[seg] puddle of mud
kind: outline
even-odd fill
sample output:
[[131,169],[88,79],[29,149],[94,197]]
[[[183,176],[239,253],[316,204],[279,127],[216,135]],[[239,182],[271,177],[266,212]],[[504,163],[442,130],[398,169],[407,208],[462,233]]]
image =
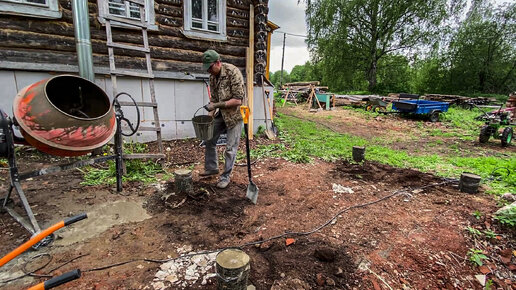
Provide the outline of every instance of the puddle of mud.
[[98,235],[115,225],[123,224],[125,223],[142,221],[151,217],[142,206],[142,203],[131,201],[118,201],[116,202],[100,204],[87,213],[88,214],[88,218],[64,229],[58,232],[59,239],[54,242],[55,245],[64,246],[80,242]]

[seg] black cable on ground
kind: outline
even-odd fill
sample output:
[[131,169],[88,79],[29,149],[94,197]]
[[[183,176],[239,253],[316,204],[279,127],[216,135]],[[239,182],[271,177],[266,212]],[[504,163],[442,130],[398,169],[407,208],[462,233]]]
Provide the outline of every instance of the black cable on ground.
[[[43,277],[49,277],[47,276],[53,277],[50,275],[42,275],[36,274],[34,273],[44,268],[52,261],[53,257],[53,256],[47,253],[43,253],[34,256],[28,259],[22,266],[22,271],[25,273],[22,275],[17,277],[2,281],[0,281],[0,284],[5,284],[28,276]],[[28,272],[26,269],[27,265],[35,259],[38,258],[42,257],[45,256],[49,257],[49,259],[44,265],[40,267],[35,270]]]
[[505,169],[507,171],[506,178],[510,176],[511,172],[508,167],[498,167],[494,169],[493,170],[490,175],[486,180],[491,181],[501,181],[502,179],[502,175],[497,175],[497,177],[495,177],[495,172],[501,169]]

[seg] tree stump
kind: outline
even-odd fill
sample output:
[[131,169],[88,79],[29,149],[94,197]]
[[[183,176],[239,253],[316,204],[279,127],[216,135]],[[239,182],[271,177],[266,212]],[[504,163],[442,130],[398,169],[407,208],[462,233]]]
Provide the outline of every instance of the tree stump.
[[247,284],[250,267],[249,263],[250,259],[246,253],[238,249],[226,249],[218,254],[216,257],[217,285],[217,289],[222,290],[222,289],[233,290],[247,290]]
[[186,193],[188,194],[193,192],[192,177],[192,172],[191,170],[183,169],[179,169],[174,172],[175,179],[174,183],[175,187],[175,193],[177,194],[182,193]]
[[459,185],[459,190],[462,192],[473,194],[478,192],[478,189],[481,178],[480,176],[470,173],[462,173],[460,178]]
[[365,157],[365,147],[353,146],[352,151],[352,156],[354,161],[356,162],[360,162],[364,161]]

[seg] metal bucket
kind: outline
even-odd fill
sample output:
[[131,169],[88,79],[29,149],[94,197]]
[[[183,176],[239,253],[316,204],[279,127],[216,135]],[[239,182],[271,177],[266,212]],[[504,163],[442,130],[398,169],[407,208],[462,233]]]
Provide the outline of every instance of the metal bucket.
[[59,75],[37,82],[22,89],[16,96],[13,103],[13,112],[16,123],[20,126],[20,130],[26,141],[40,151],[59,156],[78,156],[86,154],[106,144],[114,135],[116,131],[116,117],[109,98],[103,90],[91,81],[72,75]]
[[220,290],[247,290],[248,278],[250,270],[250,258],[246,253],[239,249],[231,248],[222,251],[217,254],[216,259],[217,289]]
[[210,140],[213,138],[214,130],[214,119],[212,116],[206,115],[202,115],[196,116],[197,112],[204,107],[200,107],[194,114],[194,117],[192,118],[192,122],[196,136],[198,139],[206,141]]
[[461,174],[461,175],[459,183],[459,191],[467,193],[474,194],[478,192],[478,188],[481,180],[481,176],[466,172],[465,172]]

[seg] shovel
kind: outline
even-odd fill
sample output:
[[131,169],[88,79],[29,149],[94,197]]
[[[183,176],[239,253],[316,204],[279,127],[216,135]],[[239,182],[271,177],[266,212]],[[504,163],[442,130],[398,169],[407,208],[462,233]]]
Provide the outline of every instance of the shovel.
[[267,112],[266,97],[265,93],[264,80],[262,75],[262,94],[264,110],[265,122],[266,127],[265,132],[266,135],[268,139],[273,140],[276,138],[276,134],[271,130],[270,131],[268,123]]
[[273,119],[273,110],[270,101],[269,95],[270,91],[266,90],[265,92],[267,99],[268,106],[269,108],[270,116],[271,120],[272,130],[275,136],[277,136],[278,132],[278,128],[275,125]]
[[247,186],[246,198],[250,199],[253,204],[257,203],[258,194],[259,190],[257,186],[253,183],[252,178],[251,170],[250,151],[248,130],[249,112],[249,108],[246,106],[241,106],[240,109],[243,119],[244,123],[244,127],[246,138],[246,150],[247,164],[249,183],[248,188]]

